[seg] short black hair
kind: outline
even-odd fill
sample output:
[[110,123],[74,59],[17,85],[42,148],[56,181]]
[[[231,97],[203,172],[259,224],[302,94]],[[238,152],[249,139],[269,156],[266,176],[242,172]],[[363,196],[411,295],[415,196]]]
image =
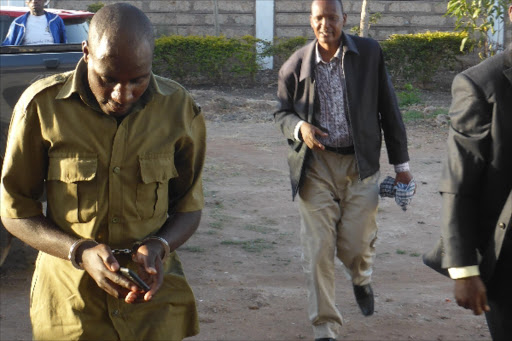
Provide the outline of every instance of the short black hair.
[[139,9],[131,4],[123,3],[114,4],[102,7],[93,17],[90,24],[88,39],[89,46],[93,45],[100,39],[105,36],[110,37],[116,37],[121,32],[133,39],[133,43],[137,44],[145,41],[149,42],[152,52],[154,48],[154,29],[148,17]]
[[312,0],[311,6],[315,1],[336,1],[340,3],[342,13],[344,14],[345,13],[342,0]]

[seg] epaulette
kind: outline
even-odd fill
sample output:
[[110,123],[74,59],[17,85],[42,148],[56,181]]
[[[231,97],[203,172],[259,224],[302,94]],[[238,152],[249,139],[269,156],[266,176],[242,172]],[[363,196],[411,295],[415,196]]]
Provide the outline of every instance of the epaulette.
[[165,96],[169,96],[177,91],[185,91],[187,94],[188,92],[182,85],[175,81],[168,78],[162,77],[163,76],[154,75],[154,77],[157,87],[157,92]]
[[177,82],[171,79],[156,75],[154,75],[155,82],[157,87],[156,91],[164,96],[168,96],[178,91],[180,92],[191,100],[195,116],[201,112],[201,107],[195,100],[191,93],[184,86]]
[[22,106],[25,110],[28,105],[33,99],[39,93],[56,85],[62,84],[66,82],[74,71],[69,71],[64,73],[55,74],[35,80],[21,95],[16,105],[17,106]]

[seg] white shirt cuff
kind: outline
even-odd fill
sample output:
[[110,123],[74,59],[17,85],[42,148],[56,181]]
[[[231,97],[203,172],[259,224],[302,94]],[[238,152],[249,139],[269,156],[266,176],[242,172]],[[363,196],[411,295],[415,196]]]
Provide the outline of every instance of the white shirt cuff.
[[452,268],[448,268],[448,270],[449,274],[452,279],[458,279],[470,277],[475,276],[480,276],[479,267],[476,265],[472,266],[462,267]]
[[295,127],[294,132],[294,136],[295,140],[300,141],[299,136],[300,129],[302,125],[302,124],[306,121],[303,120],[299,121]]
[[405,162],[400,164],[394,165],[395,172],[398,173],[408,171],[410,170],[409,163],[410,162]]

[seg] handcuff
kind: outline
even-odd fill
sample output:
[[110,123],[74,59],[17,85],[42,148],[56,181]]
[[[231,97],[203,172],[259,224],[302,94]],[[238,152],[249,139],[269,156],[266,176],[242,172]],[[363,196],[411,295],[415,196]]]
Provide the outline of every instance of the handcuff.
[[[133,255],[137,253],[138,248],[150,240],[156,240],[160,242],[164,248],[164,254],[162,258],[162,262],[167,258],[170,253],[170,248],[169,244],[166,239],[158,236],[151,236],[133,244],[132,248],[128,248],[110,249],[114,255]],[[79,246],[86,242],[94,242],[98,244],[95,240],[86,238],[84,239],[80,239],[74,242],[70,248],[68,255],[68,259],[75,268],[80,270],[84,270],[81,265],[76,262],[76,252]]]

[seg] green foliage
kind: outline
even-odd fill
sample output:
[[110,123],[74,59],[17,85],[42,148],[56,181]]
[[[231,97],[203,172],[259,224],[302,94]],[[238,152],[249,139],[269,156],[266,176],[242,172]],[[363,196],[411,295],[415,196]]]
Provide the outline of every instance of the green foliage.
[[261,54],[262,57],[274,56],[275,58],[274,62],[279,65],[283,63],[297,50],[306,44],[308,40],[306,37],[298,36],[300,37],[286,38],[275,38],[274,44],[268,44],[263,47]]
[[260,69],[259,60],[264,57],[271,56],[276,56],[280,59],[286,60],[298,47],[304,45],[308,39],[301,37],[287,39],[277,39],[274,44],[249,36],[245,36],[238,38],[228,38],[224,36],[187,36],[172,35],[159,37],[155,42],[155,53],[153,67],[156,73],[181,81],[189,83],[227,83],[249,81],[253,81],[256,74]]
[[[497,47],[492,45],[488,38],[488,32],[495,33],[494,27],[495,23],[495,19],[503,18],[508,6],[512,1],[508,0],[450,0],[448,3],[446,16],[456,17],[455,30],[465,32],[466,36],[461,42],[460,46],[461,52],[465,47],[468,42],[471,49],[476,47],[480,50],[479,54],[480,58],[484,58],[493,54]],[[476,41],[469,41],[467,37],[474,37]]]
[[421,102],[420,93],[418,89],[412,86],[413,85],[409,83],[405,84],[405,85],[403,90],[399,91],[396,93],[400,107],[409,106],[415,104],[417,104]]
[[97,2],[89,5],[88,4],[87,11],[95,13],[101,9],[101,8],[105,6],[105,4],[101,2]]
[[407,34],[398,34],[392,35],[386,40],[380,43],[383,49],[388,70],[395,81],[418,82],[423,84],[431,82],[434,75],[441,67],[453,67],[457,61],[456,57],[462,54],[459,49],[460,44],[463,39],[467,37],[467,33],[435,32],[425,32],[427,33]]
[[[382,15],[380,12],[377,12],[370,15],[368,31],[370,30],[371,26],[372,25],[377,24],[377,22],[381,19]],[[360,26],[354,26],[350,29],[350,33],[354,35],[360,36]],[[370,33],[369,36],[370,37],[371,37]]]
[[232,38],[209,36],[204,37],[171,35],[158,38],[155,43],[154,69],[174,79],[203,78],[210,80],[219,80],[236,75],[242,74],[252,77],[258,69],[255,45],[256,39],[252,37]]

